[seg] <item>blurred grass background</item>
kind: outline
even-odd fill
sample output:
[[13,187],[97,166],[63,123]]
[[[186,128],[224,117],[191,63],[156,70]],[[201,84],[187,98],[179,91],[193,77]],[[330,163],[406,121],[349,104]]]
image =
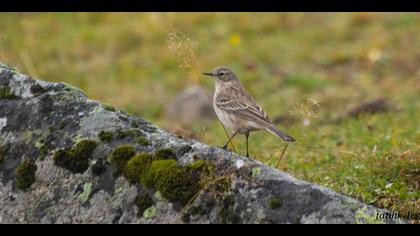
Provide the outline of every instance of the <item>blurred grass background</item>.
[[[296,177],[330,187],[339,192],[356,197],[368,203],[405,213],[420,213],[420,114],[420,14],[416,13],[38,13],[1,13],[0,18],[0,61],[17,68],[21,71],[49,81],[63,81],[80,88],[90,97],[115,106],[130,113],[143,117],[168,130],[192,137],[214,146],[222,146],[226,137],[218,121],[203,122],[199,119],[188,127],[188,132],[175,129],[176,121],[169,120],[165,114],[165,107],[179,92],[193,84],[198,84],[212,92],[213,81],[204,77],[191,75],[190,68],[180,67],[180,60],[171,48],[167,35],[174,29],[196,43],[194,49],[194,67],[200,72],[209,71],[220,64],[233,68],[248,89],[274,119],[281,121],[279,127],[299,141],[290,145],[278,168]],[[285,144],[266,132],[252,133],[250,150],[253,157],[275,167]],[[349,110],[361,103],[380,97],[384,98],[394,107],[390,111],[353,117],[346,115]],[[244,155],[244,140],[239,137],[235,139],[236,150]]]

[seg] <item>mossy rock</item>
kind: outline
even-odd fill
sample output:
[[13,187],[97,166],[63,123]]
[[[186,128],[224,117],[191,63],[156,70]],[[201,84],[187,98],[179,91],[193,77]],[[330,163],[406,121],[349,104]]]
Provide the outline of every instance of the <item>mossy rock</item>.
[[268,205],[269,208],[275,210],[273,209],[277,209],[281,207],[282,205],[282,200],[279,198],[275,197],[271,197],[268,201],[267,205]]
[[35,163],[31,161],[26,160],[19,164],[15,170],[16,178],[16,186],[17,188],[25,191],[28,190],[35,181],[35,173],[37,169],[37,167]]
[[136,154],[132,145],[124,144],[123,144],[114,149],[109,159],[110,162],[116,164],[117,168],[121,171],[124,170],[125,167],[128,161]]
[[157,160],[159,161],[154,161],[151,165],[147,175],[144,177],[143,181],[147,186],[152,187],[161,192],[163,197],[171,201],[179,202],[180,204],[184,205],[189,202],[192,198],[200,189],[199,180],[193,177],[190,171],[185,167],[179,166],[175,160]]
[[111,142],[113,139],[113,133],[109,131],[108,131],[103,130],[98,133],[98,138],[99,136],[100,141],[105,142]]
[[116,108],[109,104],[104,103],[102,104],[104,109],[108,111],[115,112],[116,110]]
[[121,138],[120,139],[128,137],[135,137],[144,136],[144,135],[141,130],[137,129],[126,129],[122,130],[117,130],[116,133],[117,138]]
[[152,155],[147,153],[139,153],[129,160],[126,164],[123,170],[123,173],[127,180],[132,184],[139,182],[143,182],[144,176],[148,174],[147,173],[149,170],[150,166],[154,160],[156,158]]
[[40,160],[44,160],[45,158],[48,154],[48,149],[47,145],[46,145],[43,143],[42,143],[39,148],[39,156]]
[[175,159],[176,159],[176,156],[172,149],[168,148],[161,148],[155,152],[155,155],[158,160]]
[[17,98],[14,93],[15,92],[11,91],[10,87],[6,86],[0,86],[0,99],[15,99]]
[[136,143],[141,145],[143,146],[147,146],[149,145],[149,141],[145,138],[147,137],[141,136],[139,136],[138,138],[137,136]]
[[60,150],[55,153],[54,158],[54,163],[58,166],[68,170],[74,173],[82,173],[86,171],[89,167],[89,161],[94,150],[97,146],[96,142],[92,140],[81,140],[72,148],[68,150]]

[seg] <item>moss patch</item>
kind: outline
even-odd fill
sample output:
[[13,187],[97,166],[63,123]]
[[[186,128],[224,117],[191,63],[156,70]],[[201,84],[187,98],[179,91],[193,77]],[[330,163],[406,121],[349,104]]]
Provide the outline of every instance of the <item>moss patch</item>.
[[127,162],[125,167],[123,171],[123,173],[127,180],[132,184],[140,182],[145,179],[144,176],[146,175],[149,168],[155,158],[153,155],[146,153],[141,153],[136,155]]
[[270,209],[277,209],[281,207],[282,205],[282,200],[279,198],[275,197],[271,197],[268,201],[268,203],[267,204]]
[[48,153],[48,149],[46,144],[42,143],[39,148],[39,156],[40,160],[44,160]]
[[91,158],[92,153],[97,146],[97,142],[90,140],[80,140],[73,148],[66,150],[60,150],[55,153],[54,158],[54,163],[58,166],[68,170],[74,173],[82,173],[86,171],[89,167],[89,161]]
[[163,197],[171,201],[175,201],[180,203],[184,205],[198,192],[200,188],[198,180],[194,178],[188,170],[188,168],[179,166],[175,160],[159,160],[153,162],[150,167],[148,173],[143,181],[147,186],[152,187],[161,192]]
[[107,104],[103,104],[103,108],[108,111],[112,111],[112,112],[116,111],[115,107],[111,106],[113,105]]
[[166,152],[158,151],[154,154],[144,153],[140,153],[131,158],[122,165],[123,174],[127,180],[132,184],[139,183],[146,187],[151,188],[161,193],[164,198],[170,201],[176,202],[184,205],[189,202],[194,195],[199,191],[202,186],[200,180],[209,163],[204,161],[199,161],[190,165],[184,166],[178,165],[176,160],[164,158],[174,157]]
[[134,121],[132,121],[131,124],[132,127],[135,128],[139,128],[140,127],[139,124],[138,124]]
[[144,134],[138,129],[126,129],[122,130],[117,130],[116,135],[118,138],[135,137],[144,136]]
[[112,141],[113,137],[113,133],[109,131],[108,131],[103,130],[99,132],[98,136],[100,140],[100,141],[104,142],[108,142]]
[[124,144],[125,145],[121,145],[114,149],[109,159],[110,162],[116,164],[117,168],[121,171],[124,169],[128,161],[136,154],[132,145]]
[[15,92],[11,91],[10,87],[6,86],[0,86],[0,99],[15,99],[17,98],[14,93]]
[[137,136],[136,143],[142,145],[142,146],[146,146],[150,144],[149,143],[147,139],[145,139],[147,138],[143,136],[139,136],[138,138]]
[[17,188],[25,191],[29,189],[31,185],[35,182],[35,173],[37,169],[36,163],[26,160],[17,166],[17,167],[15,171],[16,177],[16,186]]
[[192,163],[188,166],[191,170],[200,171],[207,170],[209,166],[210,165],[212,164],[207,161],[203,160],[200,160],[196,161]]
[[141,194],[136,197],[134,201],[134,205],[137,206],[138,210],[138,217],[144,216],[143,215],[144,211],[149,208],[153,206],[154,205],[154,201],[153,200],[149,195],[145,194]]
[[156,158],[160,160],[171,159],[175,159],[176,157],[176,156],[172,150],[173,149],[166,148],[162,148],[158,150],[157,150],[155,154]]
[[110,162],[115,164],[130,184],[139,184],[157,191],[166,199],[173,202],[178,203],[183,206],[189,202],[193,197],[202,187],[201,179],[209,172],[213,165],[206,161],[198,161],[186,166],[178,165],[175,155],[171,149],[160,149],[154,153],[141,153],[135,154],[134,148],[130,145],[122,145],[113,150],[109,160]]

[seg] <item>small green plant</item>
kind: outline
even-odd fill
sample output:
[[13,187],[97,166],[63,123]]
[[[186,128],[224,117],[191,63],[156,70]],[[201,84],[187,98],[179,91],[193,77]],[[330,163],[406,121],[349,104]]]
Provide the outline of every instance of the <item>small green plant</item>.
[[277,209],[281,207],[282,205],[282,200],[280,198],[276,197],[271,197],[268,201],[268,207],[271,209]]
[[100,141],[105,142],[111,142],[113,139],[113,133],[109,131],[103,130],[99,132],[98,136],[100,140]]
[[89,167],[89,161],[95,148],[97,147],[97,143],[92,140],[80,140],[73,148],[64,150],[60,150],[56,152],[53,159],[55,164],[58,166],[68,170],[74,173],[82,173],[86,171]]
[[141,145],[144,146],[148,146],[149,144],[148,139],[147,141],[146,137],[142,136],[140,136],[136,139],[136,143]]
[[109,160],[111,163],[115,163],[117,167],[120,171],[124,169],[128,161],[136,154],[132,145],[124,144],[125,145],[121,145],[114,149],[110,157],[109,156]]
[[37,169],[37,165],[33,162],[28,160],[24,160],[21,164],[19,164],[15,170],[16,178],[16,186],[17,188],[25,191],[28,190],[35,181],[35,173]]
[[10,88],[11,87],[5,86],[0,86],[0,99],[15,99],[17,98],[14,93]]

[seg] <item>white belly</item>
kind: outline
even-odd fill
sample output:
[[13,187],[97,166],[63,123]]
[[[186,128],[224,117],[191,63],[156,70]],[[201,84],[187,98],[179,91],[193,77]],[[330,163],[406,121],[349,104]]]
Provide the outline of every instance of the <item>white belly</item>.
[[214,109],[216,114],[219,119],[223,124],[225,126],[228,128],[233,130],[234,131],[238,130],[236,129],[238,128],[233,115],[229,115],[229,114],[225,112],[220,109],[215,105],[214,104]]
[[217,107],[218,106],[214,105],[214,109],[217,116],[224,126],[234,131],[234,132],[238,131],[241,133],[245,133],[249,131],[258,130],[262,128],[256,123],[252,121],[249,121],[239,118],[233,114],[225,112]]

